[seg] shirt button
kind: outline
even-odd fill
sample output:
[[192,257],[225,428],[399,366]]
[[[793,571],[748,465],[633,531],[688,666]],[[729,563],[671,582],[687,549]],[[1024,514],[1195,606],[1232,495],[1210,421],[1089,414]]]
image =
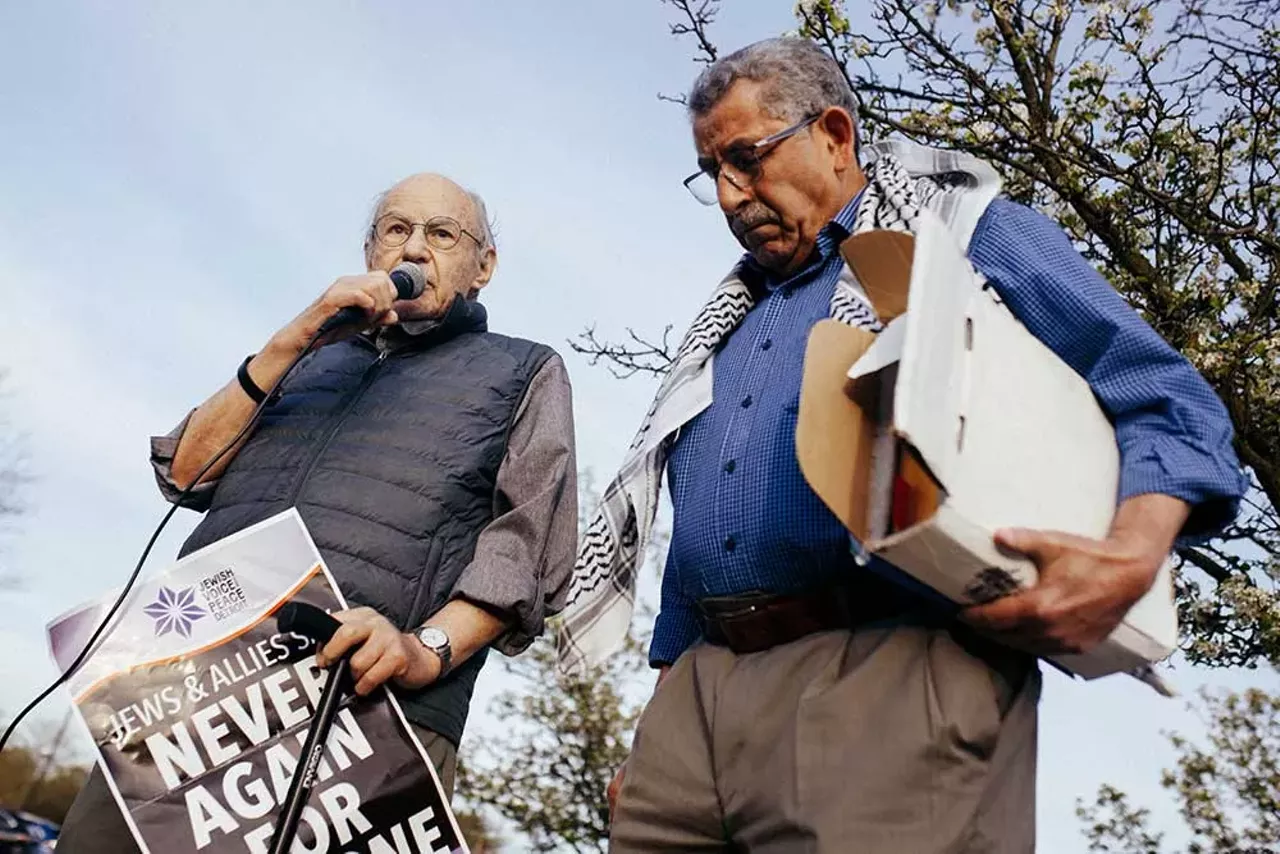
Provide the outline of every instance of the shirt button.
[[734,460],[730,460],[725,463],[723,468],[726,473],[733,473],[736,468],[736,463]]
[[765,351],[769,350],[772,346],[772,339],[766,339],[761,345],[761,349]]
[[729,535],[724,542],[724,547],[727,552],[733,552],[736,547],[736,540],[733,535]]
[[752,404],[753,400],[751,395],[747,395],[742,401],[741,404],[742,408],[749,408]]

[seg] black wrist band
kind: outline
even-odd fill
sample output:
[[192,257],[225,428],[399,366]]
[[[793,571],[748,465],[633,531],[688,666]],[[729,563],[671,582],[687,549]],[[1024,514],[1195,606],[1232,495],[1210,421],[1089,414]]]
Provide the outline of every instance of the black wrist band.
[[266,398],[266,394],[254,381],[248,372],[248,366],[250,362],[257,354],[249,354],[241,364],[237,371],[237,378],[241,387],[248,396],[256,403],[262,403]]

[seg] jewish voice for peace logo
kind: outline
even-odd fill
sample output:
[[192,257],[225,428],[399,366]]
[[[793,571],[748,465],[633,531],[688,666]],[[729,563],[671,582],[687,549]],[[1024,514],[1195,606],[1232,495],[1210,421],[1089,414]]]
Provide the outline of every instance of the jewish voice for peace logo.
[[206,616],[208,613],[194,603],[194,588],[187,588],[175,591],[161,585],[155,601],[143,608],[143,612],[155,620],[155,632],[158,637],[173,631],[185,638],[189,638],[194,622]]

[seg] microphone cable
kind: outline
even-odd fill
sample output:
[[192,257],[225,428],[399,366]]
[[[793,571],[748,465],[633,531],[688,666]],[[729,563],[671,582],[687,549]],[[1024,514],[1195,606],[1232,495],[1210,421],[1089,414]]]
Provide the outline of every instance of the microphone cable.
[[245,437],[257,423],[263,411],[281,385],[306,355],[310,353],[321,336],[332,330],[325,325],[319,329],[293,359],[257,405],[242,428],[202,467],[189,484],[177,497],[149,539],[138,561],[112,605],[74,661],[43,691],[16,715],[0,737],[0,751],[2,751],[20,722],[42,702],[61,686],[78,670],[128,598],[155,543],[172,517],[210,469]]

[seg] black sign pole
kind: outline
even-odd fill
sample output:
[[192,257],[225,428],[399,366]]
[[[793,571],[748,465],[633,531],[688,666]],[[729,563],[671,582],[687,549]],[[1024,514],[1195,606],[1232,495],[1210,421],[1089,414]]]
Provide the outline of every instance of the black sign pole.
[[[302,748],[302,754],[291,780],[269,847],[270,854],[287,854],[293,843],[302,812],[313,788],[327,738],[340,705],[344,684],[348,682],[350,665],[345,655],[331,669]],[[319,608],[304,603],[288,602],[277,613],[277,626],[281,633],[295,632],[313,639],[319,647],[327,643],[341,623]]]

